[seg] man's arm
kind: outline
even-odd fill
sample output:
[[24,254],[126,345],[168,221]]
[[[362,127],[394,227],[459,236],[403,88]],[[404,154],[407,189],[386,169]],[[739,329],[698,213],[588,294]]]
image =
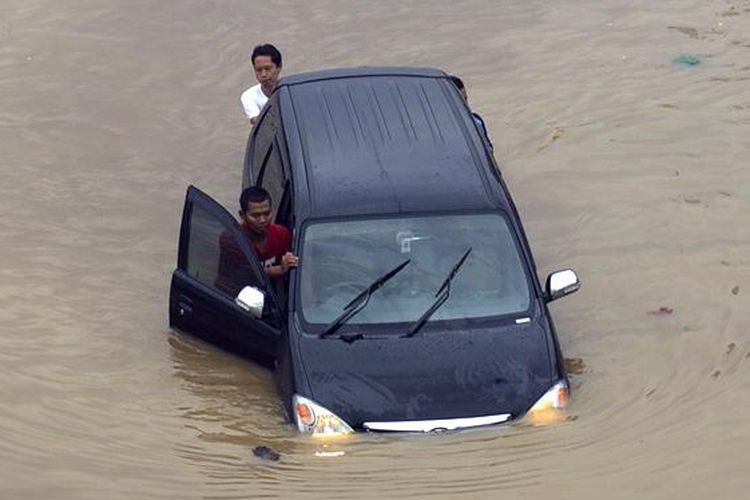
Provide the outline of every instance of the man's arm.
[[290,252],[286,252],[281,258],[281,263],[277,265],[270,266],[265,269],[268,276],[274,278],[279,277],[284,275],[288,272],[290,268],[296,268],[298,264],[298,257]]

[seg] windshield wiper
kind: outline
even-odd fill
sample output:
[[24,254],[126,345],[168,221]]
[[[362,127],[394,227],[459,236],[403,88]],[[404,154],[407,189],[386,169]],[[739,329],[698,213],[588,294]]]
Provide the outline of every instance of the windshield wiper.
[[379,277],[345,306],[343,311],[318,337],[323,338],[332,334],[352,317],[361,311],[368,303],[371,295],[397,274],[412,261],[408,259],[396,267]]
[[451,282],[473,249],[469,247],[453,267],[447,277],[443,282],[438,290],[435,294],[436,299],[434,302],[416,322],[414,326],[405,334],[401,338],[410,337],[417,333],[428,320],[443,304],[450,297],[450,289]]

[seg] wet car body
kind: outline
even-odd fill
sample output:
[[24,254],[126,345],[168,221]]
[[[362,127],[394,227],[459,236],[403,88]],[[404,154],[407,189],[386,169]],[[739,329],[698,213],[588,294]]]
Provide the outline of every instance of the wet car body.
[[[301,265],[282,282],[271,283],[229,214],[200,190],[189,187],[185,205],[177,267],[173,275],[170,299],[170,325],[274,367],[286,412],[302,431],[313,432],[342,428],[379,431],[425,431],[471,427],[511,421],[522,417],[555,386],[567,388],[562,356],[546,303],[579,287],[575,275],[555,286],[561,275],[551,275],[543,289],[518,214],[490,151],[461,97],[442,71],[422,68],[354,68],[295,75],[281,81],[251,133],[245,159],[243,185],[259,184],[270,192],[277,207],[276,220],[290,229]],[[244,303],[214,287],[218,233],[233,232],[254,273],[250,291],[260,293],[263,306],[252,315]],[[401,261],[403,269],[362,300],[355,315],[331,329],[332,322],[370,282]],[[316,411],[326,423],[304,424]],[[428,306],[447,289],[443,304]]]
[[316,401],[325,401],[331,411],[356,425],[370,420],[387,421],[444,419],[493,414],[522,415],[552,385],[552,381],[564,377],[557,362],[550,362],[551,356],[557,355],[543,327],[536,323],[525,325],[499,325],[448,332],[434,331],[407,339],[400,339],[398,344],[388,336],[350,344],[345,342],[318,342],[314,339],[301,337],[297,348],[304,367],[310,393]]

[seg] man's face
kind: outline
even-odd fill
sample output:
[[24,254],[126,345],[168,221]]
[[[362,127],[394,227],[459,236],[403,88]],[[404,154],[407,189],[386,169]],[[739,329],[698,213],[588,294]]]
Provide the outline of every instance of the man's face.
[[276,65],[272,60],[270,56],[260,55],[255,57],[253,64],[254,71],[256,79],[261,85],[264,91],[269,92],[273,90],[276,86],[281,69],[281,67]]
[[271,224],[272,214],[271,204],[269,199],[259,203],[249,202],[245,212],[240,211],[240,216],[250,230],[258,235],[264,235],[266,232],[269,225]]

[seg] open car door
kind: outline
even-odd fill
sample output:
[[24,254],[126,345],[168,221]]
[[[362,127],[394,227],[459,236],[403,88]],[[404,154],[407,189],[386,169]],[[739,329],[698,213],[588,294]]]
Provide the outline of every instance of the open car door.
[[[192,334],[221,347],[264,363],[273,361],[281,334],[282,324],[278,306],[272,291],[269,278],[236,221],[223,207],[197,188],[191,186],[187,189],[180,234],[177,267],[173,273],[170,292],[170,326]],[[247,303],[248,295],[255,300],[250,308]]]

